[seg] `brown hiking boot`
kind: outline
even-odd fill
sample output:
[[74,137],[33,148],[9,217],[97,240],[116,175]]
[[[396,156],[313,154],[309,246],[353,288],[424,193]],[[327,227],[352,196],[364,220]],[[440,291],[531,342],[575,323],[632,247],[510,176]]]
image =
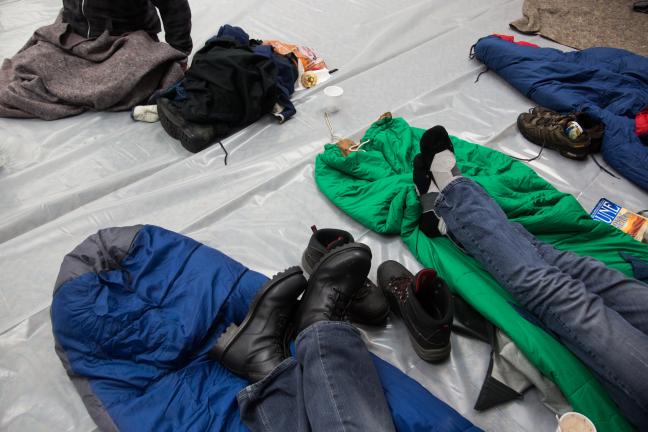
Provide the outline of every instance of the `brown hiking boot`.
[[[566,114],[560,114],[542,107],[534,107],[527,113],[520,114],[517,120],[517,127],[525,138],[535,144],[559,151],[563,156],[573,159],[583,159],[589,154],[600,150],[603,134],[603,126],[599,123],[594,121],[583,113]],[[582,134],[572,141],[565,132],[568,123],[573,121],[577,122],[583,130]]]
[[568,121],[576,121],[584,131],[587,131],[591,139],[591,149],[590,153],[595,153],[600,152],[603,138],[604,128],[602,124],[594,120],[586,114],[581,112],[571,113],[567,115],[559,113],[550,109],[541,106],[537,106],[530,109],[529,113],[535,116],[551,118],[559,121],[565,117],[569,117]]
[[556,118],[564,115],[552,110],[540,106],[536,106],[529,109],[529,113],[535,116]]

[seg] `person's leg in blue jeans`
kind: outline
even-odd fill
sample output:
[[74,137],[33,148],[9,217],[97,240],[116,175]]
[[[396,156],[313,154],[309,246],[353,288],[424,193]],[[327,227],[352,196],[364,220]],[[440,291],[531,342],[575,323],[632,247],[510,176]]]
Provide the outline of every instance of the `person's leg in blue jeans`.
[[[505,288],[512,294],[519,303],[535,316],[549,329],[559,336],[562,342],[596,373],[622,392],[635,404],[634,408],[620,406],[626,417],[648,428],[648,336],[628,322],[617,312],[606,305],[601,296],[592,292],[582,280],[575,278],[555,265],[548,263],[533,243],[510,222],[502,210],[479,185],[467,178],[457,177],[444,187],[435,204],[435,213],[443,219],[449,233]],[[643,284],[628,278],[625,282],[644,290]],[[595,289],[602,293],[608,291],[603,280]]]
[[392,419],[377,372],[358,330],[348,323],[333,321],[320,321],[310,326],[299,334],[296,341],[296,358],[287,359],[265,378],[241,391],[238,396],[242,420],[254,431],[394,431]]
[[629,278],[620,271],[610,268],[600,261],[587,256],[581,256],[569,251],[561,251],[548,244],[540,241],[527,231],[519,224],[514,224],[517,230],[533,244],[546,262],[559,268],[573,278],[583,281],[587,290],[600,296],[608,307],[616,311],[627,321],[645,334],[648,334],[648,285],[638,280]]
[[[231,324],[219,337],[212,351],[213,358],[238,375],[247,378],[252,384],[239,393],[238,400],[243,422],[254,431],[331,431],[394,431],[393,421],[377,371],[359,332],[344,320],[358,290],[364,285],[371,266],[371,251],[365,244],[351,243],[334,248],[321,258],[306,282],[300,267],[292,267],[276,275],[261,287],[242,322]],[[290,357],[287,342],[292,331],[296,334],[296,358]],[[293,330],[289,331],[288,322],[292,322]]]
[[[431,188],[426,195],[421,196],[423,211],[432,211],[443,220],[447,234],[479,262],[524,307],[600,377],[627,418],[642,428],[648,429],[648,337],[643,331],[646,318],[639,315],[648,311],[647,303],[632,305],[635,290],[640,301],[645,299],[645,284],[594,264],[592,260],[552,251],[550,246],[542,244],[517,224],[510,223],[502,210],[478,184],[461,176],[457,168],[451,142],[444,129],[440,127],[433,141],[421,145],[421,152],[426,151],[430,160]],[[593,273],[600,278],[595,281]]]

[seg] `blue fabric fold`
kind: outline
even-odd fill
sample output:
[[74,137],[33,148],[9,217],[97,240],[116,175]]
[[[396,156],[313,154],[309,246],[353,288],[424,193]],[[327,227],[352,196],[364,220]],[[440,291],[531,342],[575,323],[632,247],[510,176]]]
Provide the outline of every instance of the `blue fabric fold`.
[[601,152],[606,162],[631,182],[648,191],[648,148],[635,133],[635,116],[648,106],[648,58],[621,49],[609,48],[591,48],[580,51],[566,52],[551,48],[541,48],[519,45],[496,36],[487,36],[477,41],[474,51],[475,57],[537,104],[562,113],[585,112],[606,126]]

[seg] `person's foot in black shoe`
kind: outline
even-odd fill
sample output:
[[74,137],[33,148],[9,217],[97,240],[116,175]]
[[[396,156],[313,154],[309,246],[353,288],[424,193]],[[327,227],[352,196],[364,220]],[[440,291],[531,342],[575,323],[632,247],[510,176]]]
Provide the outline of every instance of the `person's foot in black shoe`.
[[228,369],[238,375],[246,378],[252,382],[258,381],[266,376],[285,359],[289,356],[289,336],[288,327],[297,304],[299,295],[305,290],[307,283],[299,267],[292,267],[275,276],[261,287],[250,307],[247,315],[240,325],[231,324],[220,337],[210,353],[210,357],[220,362]]
[[453,319],[453,304],[452,297],[446,284],[432,269],[423,269],[415,276],[399,263],[394,261],[385,261],[378,269],[378,283],[388,299],[392,310],[403,319],[407,327],[409,336],[416,352],[422,359],[431,362],[436,362],[444,360],[449,356],[451,348],[450,342],[451,326]]
[[295,318],[295,334],[299,333],[314,323],[321,321],[343,321],[347,315],[349,308],[357,292],[365,282],[371,266],[371,251],[366,245],[359,243],[350,243],[334,249],[324,256],[315,267],[308,281],[308,286],[300,302]]
[[[349,319],[353,322],[361,324],[379,326],[385,325],[389,312],[388,304],[382,292],[368,277],[357,292],[349,308]],[[342,245],[355,242],[353,236],[346,231],[337,229],[319,229],[315,226],[312,226],[313,234],[310,239],[309,243],[302,256],[302,267],[306,273],[311,274],[316,264],[328,253],[335,248]]]
[[180,108],[171,100],[164,98],[160,98],[157,103],[159,119],[165,131],[172,137],[180,141],[184,148],[193,153],[199,152],[213,144],[216,140],[217,131],[213,126],[205,124],[200,124],[188,121],[183,118]]

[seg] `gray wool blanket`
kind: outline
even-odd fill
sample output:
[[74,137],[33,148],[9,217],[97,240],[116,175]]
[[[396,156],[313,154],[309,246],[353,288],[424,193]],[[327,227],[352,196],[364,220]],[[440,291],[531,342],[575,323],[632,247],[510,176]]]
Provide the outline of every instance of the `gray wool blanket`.
[[178,62],[185,59],[185,55],[166,44],[154,41],[146,32],[140,31],[121,36],[111,36],[106,32],[94,39],[87,39],[72,32],[67,24],[55,23],[38,29],[24,47],[12,59],[5,59],[0,67],[0,117],[37,118],[52,120],[79,114],[87,110],[102,111],[115,111],[126,110],[146,100],[156,90],[170,85],[184,76]]
[[583,49],[593,47],[607,47],[622,48],[643,56],[648,56],[648,15],[633,11],[633,4],[636,0],[525,0],[523,7],[523,17],[509,24],[513,29],[526,34],[538,34],[564,45],[578,49]]

